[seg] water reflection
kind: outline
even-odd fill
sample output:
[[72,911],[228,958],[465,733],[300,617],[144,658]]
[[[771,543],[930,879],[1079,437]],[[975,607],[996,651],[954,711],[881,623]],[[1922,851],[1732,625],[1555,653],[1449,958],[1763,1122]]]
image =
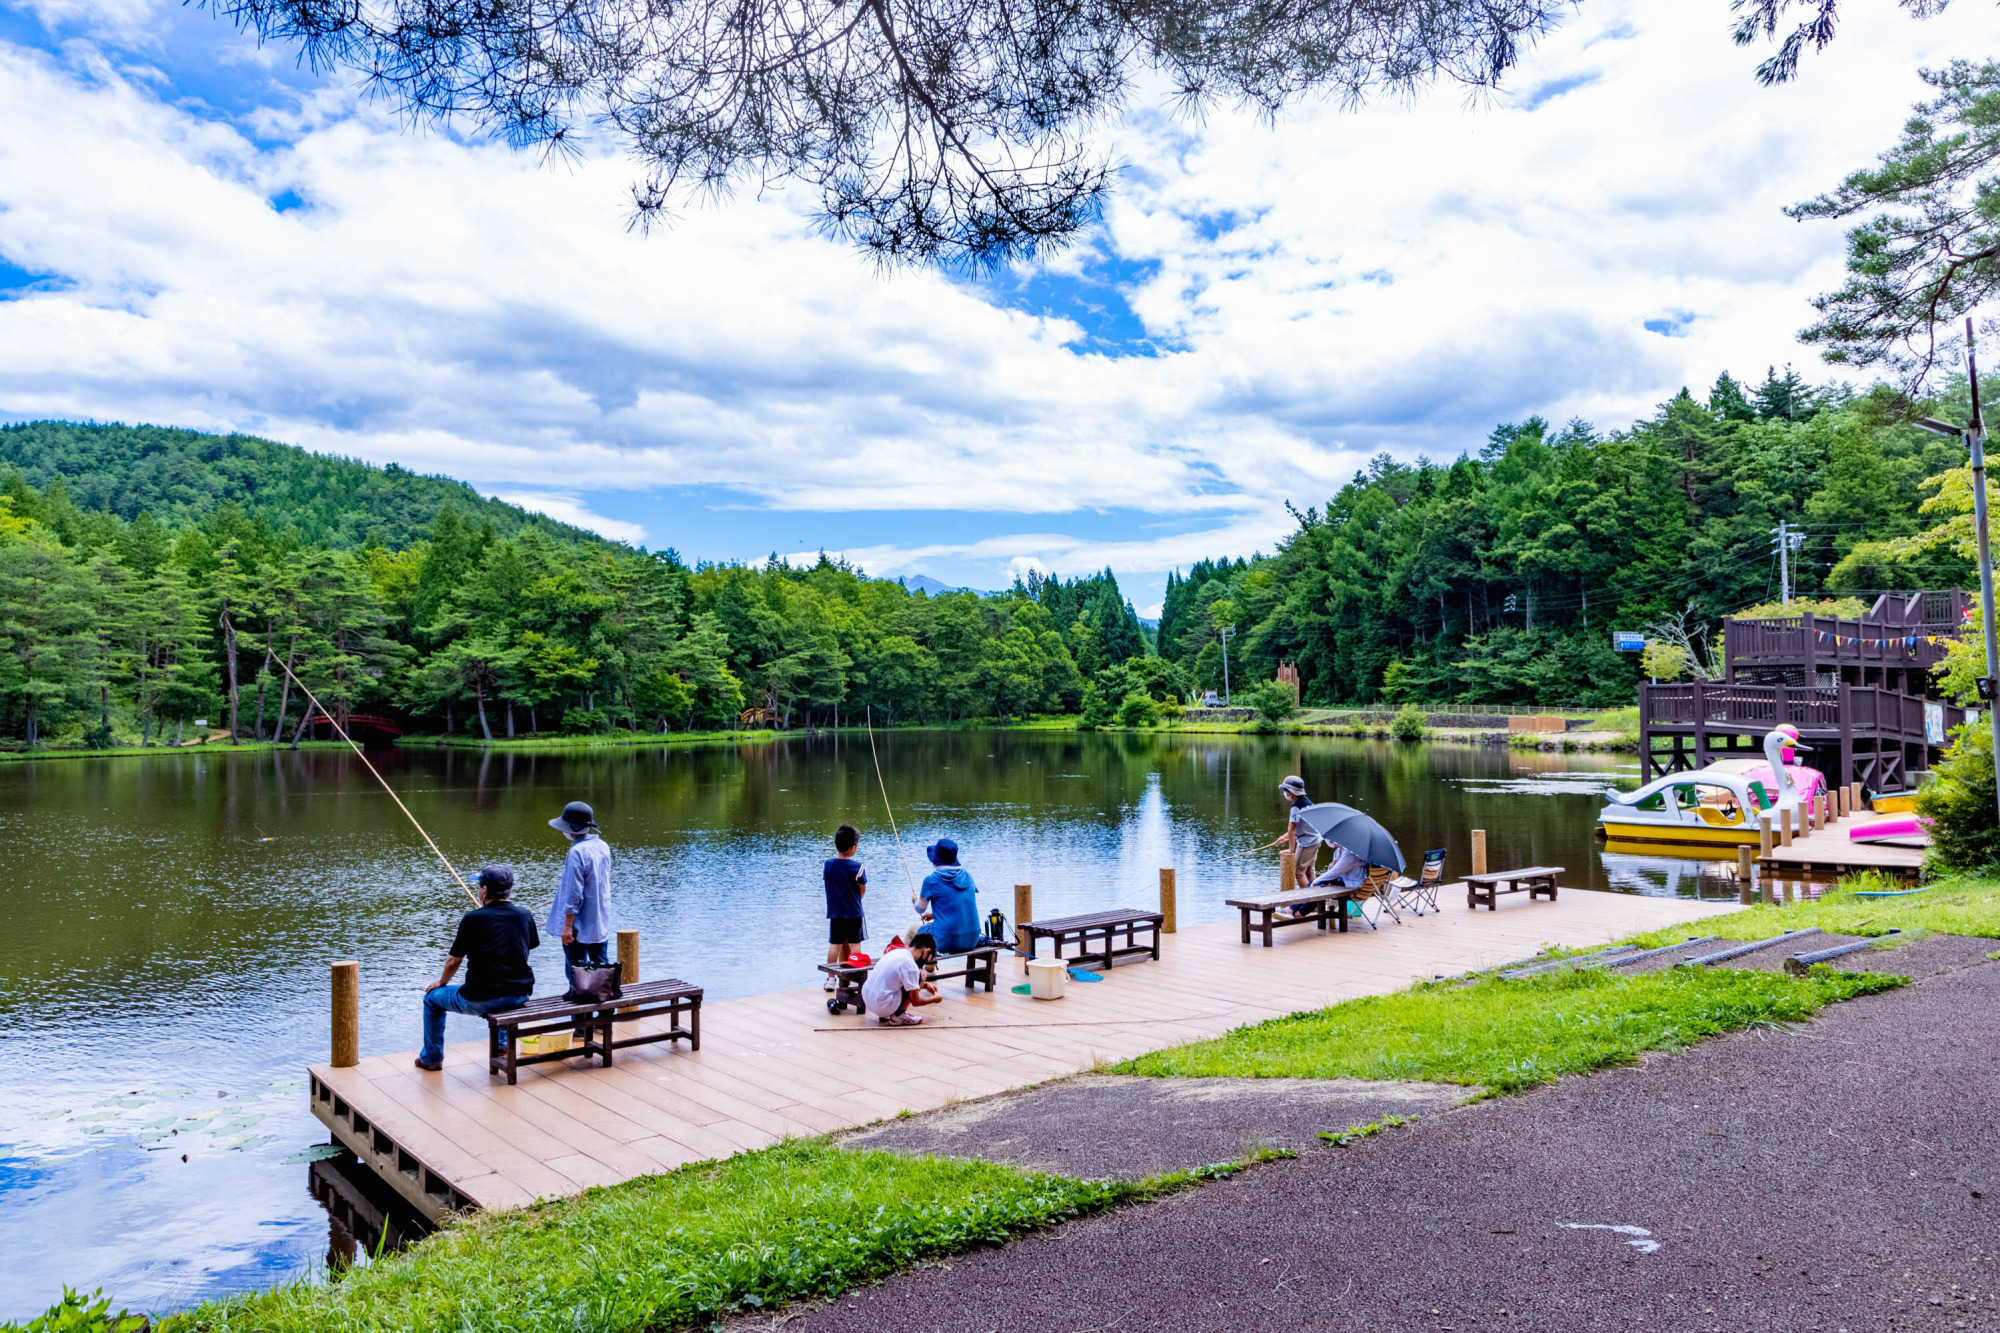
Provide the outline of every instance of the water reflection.
[[[17,1075],[0,1083],[0,1319],[37,1313],[68,1281],[153,1310],[298,1273],[327,1262],[328,1215],[297,1187],[323,1132],[304,1110],[300,1068],[325,1056],[327,964],[342,957],[363,961],[363,1053],[407,1052],[418,1039],[416,997],[436,968],[465,900],[363,770],[340,753],[200,754],[0,766],[0,1056]],[[1487,829],[1490,863],[1565,865],[1564,887],[1711,897],[1705,877],[1600,858],[1593,823],[1605,788],[1637,784],[1629,759],[1319,738],[905,731],[878,736],[882,769],[903,830],[903,857],[890,835],[865,738],[837,735],[715,747],[558,753],[382,752],[376,763],[457,863],[513,862],[525,903],[547,903],[564,847],[544,822],[572,798],[590,802],[615,852],[616,924],[641,931],[645,973],[698,979],[714,1000],[816,983],[825,930],[820,864],[837,823],[861,827],[877,938],[902,925],[924,842],[954,836],[988,906],[1011,910],[1011,885],[1031,882],[1041,914],[1154,899],[1159,867],[1176,866],[1183,923],[1226,920],[1225,899],[1276,884],[1273,857],[1225,858],[1281,831],[1278,781],[1298,772],[1315,798],[1348,801],[1379,817],[1411,855],[1446,846],[1448,875],[1464,873],[1467,830]],[[376,1224],[350,1206],[347,1235],[359,1255]],[[535,961],[552,978],[556,953],[546,946]],[[471,1021],[454,1019],[454,1041],[476,1034]]]

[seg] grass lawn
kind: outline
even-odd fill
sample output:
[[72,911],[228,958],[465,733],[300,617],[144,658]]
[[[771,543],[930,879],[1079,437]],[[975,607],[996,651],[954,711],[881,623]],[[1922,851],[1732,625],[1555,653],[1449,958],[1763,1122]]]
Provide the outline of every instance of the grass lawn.
[[1081,1181],[977,1161],[849,1151],[809,1139],[686,1168],[518,1211],[472,1216],[409,1249],[327,1281],[300,1280],[251,1295],[211,1301],[158,1321],[158,1333],[297,1333],[354,1330],[405,1333],[603,1333],[707,1327],[721,1312],[833,1295],[926,1258],[961,1252],[1234,1170],[1223,1166],[1137,1182]]
[[1868,899],[1855,896],[1858,890],[1903,890],[1913,886],[1878,874],[1850,877],[1816,901],[1802,901],[1789,905],[1756,906],[1728,915],[1704,918],[1691,926],[1668,929],[1632,937],[1628,942],[1648,947],[1672,944],[1692,933],[1717,935],[1727,939],[1751,940],[1770,937],[1783,931],[1818,926],[1830,933],[1878,936],[1897,928],[1907,932],[1922,930],[2000,939],[2000,883],[1968,877],[1935,880],[1918,893],[1900,897]]
[[1679,970],[1623,975],[1592,969],[1510,981],[1487,977],[1466,984],[1432,983],[1238,1029],[1219,1038],[1150,1054],[1118,1065],[1112,1072],[1155,1076],[1346,1077],[1462,1083],[1509,1093],[1570,1074],[1630,1063],[1643,1051],[1681,1049],[1701,1039],[1754,1025],[1804,1020],[1828,1003],[1901,985],[1903,978],[1826,971],[1796,980],[1780,974],[1722,969]]

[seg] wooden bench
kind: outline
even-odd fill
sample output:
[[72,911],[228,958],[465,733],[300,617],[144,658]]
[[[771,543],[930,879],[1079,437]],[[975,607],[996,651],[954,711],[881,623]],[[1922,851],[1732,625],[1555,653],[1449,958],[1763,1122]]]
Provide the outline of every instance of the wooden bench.
[[[1468,897],[1468,909],[1475,910],[1483,904],[1490,910],[1497,910],[1497,897],[1499,893],[1529,892],[1531,900],[1545,893],[1552,902],[1557,898],[1556,876],[1564,872],[1562,867],[1535,866],[1523,869],[1468,875],[1465,880]],[[1502,883],[1508,884],[1506,889],[1497,888]]]
[[[981,984],[990,994],[995,988],[998,945],[983,944],[970,950],[937,956],[935,968],[927,972],[928,981],[935,982],[963,977],[967,991]],[[821,963],[817,969],[836,980],[835,993],[826,1000],[827,1010],[834,1015],[844,1013],[847,1008],[862,1009],[861,988],[873,967],[872,963],[866,967]],[[962,963],[954,970],[944,965]]]
[[[1348,929],[1348,915],[1345,904],[1363,890],[1337,885],[1328,885],[1295,890],[1252,898],[1228,900],[1226,905],[1239,909],[1241,924],[1241,943],[1250,944],[1253,930],[1261,932],[1264,948],[1272,947],[1272,934],[1277,928],[1314,922],[1321,930],[1332,928],[1345,933]],[[1286,909],[1309,905],[1313,911],[1293,916]],[[1261,913],[1262,921],[1253,925],[1252,912]]]
[[[1055,959],[1080,963],[1100,963],[1108,971],[1118,958],[1145,955],[1157,961],[1159,954],[1159,932],[1164,918],[1161,912],[1124,908],[1117,908],[1062,918],[1021,923],[1020,928],[1027,937],[1030,958],[1035,957],[1038,939],[1050,939]],[[1075,943],[1081,951],[1072,959],[1064,959],[1063,945]],[[1092,937],[1102,937],[1102,950],[1090,951]],[[1136,934],[1150,931],[1151,944],[1137,942]],[[1125,946],[1116,948],[1113,939],[1121,930],[1125,936]]]
[[[517,1066],[596,1055],[606,1068],[613,1063],[613,1050],[664,1041],[689,1040],[691,1051],[700,1049],[700,1011],[703,989],[673,978],[624,986],[621,998],[608,1005],[596,1003],[572,1004],[563,995],[538,998],[519,1008],[489,1014],[489,1074],[505,1073],[509,1085],[517,1083]],[[520,1039],[561,1032],[581,1033],[584,1041],[566,1050],[520,1055]],[[667,1030],[614,1039],[615,1025],[667,1015],[673,1024]],[[502,1030],[509,1035],[504,1051],[499,1043]]]

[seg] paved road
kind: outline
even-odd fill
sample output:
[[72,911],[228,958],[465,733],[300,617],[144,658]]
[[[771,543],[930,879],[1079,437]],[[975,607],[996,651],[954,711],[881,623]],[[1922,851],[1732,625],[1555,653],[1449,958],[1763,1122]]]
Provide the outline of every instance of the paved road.
[[1836,1007],[1803,1029],[1739,1034],[1673,1057],[1459,1110],[1345,1149],[1327,1148],[1172,1198],[903,1276],[782,1322],[786,1330],[1114,1333],[1162,1330],[1825,1330],[2000,1329],[2000,965],[1984,964]]

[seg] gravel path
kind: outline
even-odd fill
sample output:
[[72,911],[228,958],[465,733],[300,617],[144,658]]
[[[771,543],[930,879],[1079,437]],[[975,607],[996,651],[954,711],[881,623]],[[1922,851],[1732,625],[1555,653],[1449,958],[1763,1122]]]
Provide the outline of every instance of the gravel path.
[[1186,1193],[904,1275],[825,1307],[780,1316],[787,1333],[819,1330],[1106,1333],[1163,1330],[1819,1330],[2000,1329],[2000,965],[1982,963],[1942,973],[1914,968],[1916,985],[1835,1006],[1801,1029],[1736,1034],[1684,1053],[1443,1114],[1343,1149],[1327,1147]]

